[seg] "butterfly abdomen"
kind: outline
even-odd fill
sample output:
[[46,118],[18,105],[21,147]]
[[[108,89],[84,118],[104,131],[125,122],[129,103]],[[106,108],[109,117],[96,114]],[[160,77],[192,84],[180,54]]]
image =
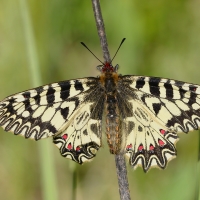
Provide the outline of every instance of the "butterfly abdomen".
[[119,111],[116,104],[116,100],[115,96],[109,95],[107,95],[106,108],[106,130],[107,140],[110,150],[111,153],[113,154],[117,154],[120,152],[121,142],[120,125]]
[[119,108],[118,110],[116,95],[116,81],[117,75],[116,73],[112,73],[110,74],[106,74],[105,77],[104,81],[106,92],[106,115],[105,120],[106,118],[106,130],[107,140],[110,150],[111,153],[113,154],[117,154],[120,152],[121,148],[121,140],[120,123]]

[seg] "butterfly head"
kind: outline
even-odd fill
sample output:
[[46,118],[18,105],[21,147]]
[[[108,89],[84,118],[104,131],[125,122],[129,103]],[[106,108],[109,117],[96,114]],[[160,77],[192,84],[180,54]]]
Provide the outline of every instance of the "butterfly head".
[[106,62],[102,65],[97,66],[97,69],[102,73],[113,73],[113,72],[117,73],[119,67],[118,63],[114,68],[113,65],[111,63],[107,62]]

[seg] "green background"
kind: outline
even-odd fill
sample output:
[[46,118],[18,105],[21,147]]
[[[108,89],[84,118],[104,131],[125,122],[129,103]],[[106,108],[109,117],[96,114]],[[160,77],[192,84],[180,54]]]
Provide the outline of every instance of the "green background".
[[[100,45],[93,14],[91,1],[47,0],[40,1],[36,0],[0,0],[0,98],[2,99],[7,96],[33,87],[28,48],[32,45],[36,47],[35,60],[31,61],[33,65],[38,63],[43,84],[64,80],[99,75],[96,66],[100,64],[79,42],[83,41],[103,62]],[[154,0],[148,1],[140,0],[110,1],[102,0],[101,3],[111,57],[115,52],[122,38],[127,38],[112,64],[120,64],[120,74],[128,74],[154,76],[169,78],[200,84],[200,33],[200,14],[199,10],[200,2],[196,0]],[[128,165],[127,169],[132,199],[141,200],[153,200],[158,199],[183,200],[194,199],[197,178],[198,131],[187,134],[180,134],[180,140],[177,145],[178,156],[175,160],[171,161],[165,170],[151,169],[146,175],[141,168],[134,170]],[[41,156],[43,148],[52,142],[51,138],[37,142],[14,136],[10,133],[6,133],[1,128],[0,133],[0,198],[7,200],[18,199],[39,200],[44,198],[45,185],[42,179],[41,168],[42,162],[46,162]],[[104,137],[103,145],[94,160],[81,166],[61,157],[57,148],[51,143],[48,155],[53,158],[52,166],[44,166],[47,172],[50,168],[56,176],[55,187],[48,191],[52,198],[57,192],[59,200],[71,199],[73,190],[73,170],[77,171],[77,199],[97,200],[104,199],[119,199],[118,186],[115,169],[114,156],[110,154]],[[34,40],[29,45],[26,32],[27,28],[25,17],[27,11],[30,18],[30,26],[27,30],[32,30]],[[27,7],[23,7],[25,1]],[[52,178],[46,181],[51,182]]]

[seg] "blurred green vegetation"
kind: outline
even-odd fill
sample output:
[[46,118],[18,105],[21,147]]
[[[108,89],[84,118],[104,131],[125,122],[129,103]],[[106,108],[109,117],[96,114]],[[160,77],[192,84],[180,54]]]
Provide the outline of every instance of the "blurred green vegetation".
[[[122,38],[126,37],[127,39],[114,61],[120,65],[120,74],[127,74],[157,76],[176,79],[200,84],[199,74],[200,64],[200,35],[200,14],[199,10],[200,2],[193,0],[156,0],[148,1],[133,0],[117,1],[101,1],[102,11],[104,18],[111,56],[114,54]],[[97,56],[102,60],[102,55],[92,10],[91,1],[79,1],[53,0],[47,1],[26,0],[30,12],[41,76],[43,84],[64,80],[99,75],[96,66],[100,64],[90,53],[81,46],[79,42],[84,41]],[[128,165],[128,174],[132,199],[143,200],[168,199],[172,200],[179,199],[183,200],[194,199],[196,183],[196,172],[198,141],[198,131],[187,134],[180,134],[181,141],[177,143],[178,157],[170,162],[166,170],[153,169],[145,175],[140,167],[135,171]],[[14,136],[10,133],[6,133],[1,128],[0,133],[0,189],[1,199],[18,199],[41,200],[44,188],[41,180],[40,159],[40,145],[52,142],[51,138],[37,142]],[[0,0],[0,98],[31,88],[31,74],[29,70],[29,65],[22,13],[19,0],[14,1]],[[57,148],[52,144],[52,156],[55,161],[55,170],[57,181],[59,200],[72,199],[72,168],[77,168],[77,199],[96,199],[119,199],[117,179],[115,169],[114,157],[110,155],[105,141],[97,156],[93,161],[82,166],[72,164],[72,162],[61,157]]]

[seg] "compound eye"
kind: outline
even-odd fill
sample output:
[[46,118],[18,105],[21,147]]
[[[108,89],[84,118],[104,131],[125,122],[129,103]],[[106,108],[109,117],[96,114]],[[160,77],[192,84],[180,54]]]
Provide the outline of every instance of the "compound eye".
[[95,68],[99,71],[102,72],[102,69],[103,65],[99,65]]
[[117,72],[119,68],[119,67],[118,63],[114,68],[115,72]]

